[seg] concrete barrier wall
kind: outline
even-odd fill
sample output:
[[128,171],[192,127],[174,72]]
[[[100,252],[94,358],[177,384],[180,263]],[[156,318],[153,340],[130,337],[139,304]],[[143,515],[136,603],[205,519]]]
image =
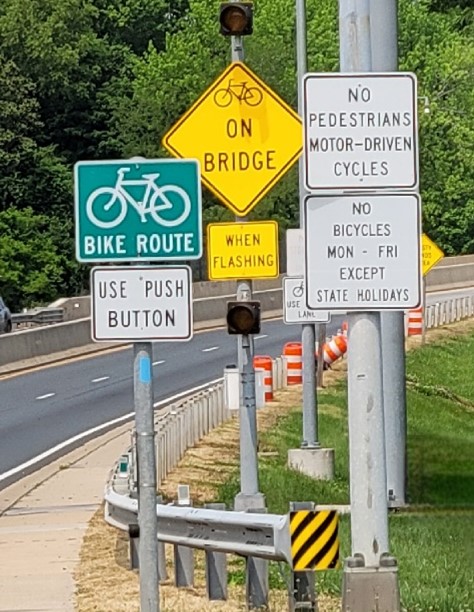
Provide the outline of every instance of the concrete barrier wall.
[[91,342],[90,335],[90,319],[82,319],[82,320],[35,328],[0,336],[0,367],[19,361],[70,349],[82,346]]
[[[51,306],[60,307],[64,309],[64,321],[71,321],[89,317],[91,312],[90,301],[90,295],[86,296],[67,298],[61,298],[54,302]],[[215,296],[235,295],[236,285],[236,281],[203,281],[193,283],[193,298],[198,300]],[[263,280],[257,280],[253,282],[254,291],[260,291],[282,287],[282,276],[273,279]]]
[[[71,321],[51,326],[34,328],[0,336],[0,367],[16,362],[88,345],[92,342],[90,331],[90,317],[75,321]],[[212,321],[213,325],[220,324],[225,325],[225,309],[227,300],[235,299],[235,293],[227,296],[218,296],[207,298],[202,298],[195,300],[193,305],[194,323],[201,327],[203,322]],[[261,301],[263,313],[269,313],[282,308],[282,290],[279,288],[266,291],[254,291],[254,297]]]
[[[430,270],[426,277],[426,286],[429,291],[460,287],[470,286],[474,286],[474,261],[471,263],[464,262],[453,265],[436,266]],[[461,258],[452,258],[456,260]]]
[[[91,343],[89,317],[52,326],[31,329],[0,336],[0,367],[19,361],[87,345]],[[227,282],[195,283],[193,287],[194,293],[194,324],[202,328],[205,321],[224,325],[226,302],[235,298],[235,280]],[[437,266],[430,271],[426,278],[428,291],[466,286],[474,286],[474,256],[459,258],[446,258],[441,265]],[[263,316],[282,311],[282,299],[281,278],[268,281],[254,282],[254,297],[261,301]],[[82,298],[69,299],[71,312],[87,311],[90,306],[89,296]],[[457,260],[454,265],[447,262]],[[75,300],[80,306],[74,306]]]

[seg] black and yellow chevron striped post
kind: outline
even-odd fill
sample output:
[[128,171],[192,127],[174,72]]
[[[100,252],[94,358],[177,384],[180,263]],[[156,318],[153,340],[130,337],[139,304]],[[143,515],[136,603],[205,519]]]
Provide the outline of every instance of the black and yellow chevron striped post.
[[[291,586],[289,594],[289,612],[298,612],[302,610],[306,612],[317,612],[318,608],[317,603],[315,585],[315,575],[313,571],[292,571],[291,578]],[[290,516],[298,511],[314,511],[314,502],[290,502]]]
[[312,510],[299,510],[290,513],[291,551],[294,571],[315,570],[321,570],[339,567],[338,513],[333,510],[316,511]]

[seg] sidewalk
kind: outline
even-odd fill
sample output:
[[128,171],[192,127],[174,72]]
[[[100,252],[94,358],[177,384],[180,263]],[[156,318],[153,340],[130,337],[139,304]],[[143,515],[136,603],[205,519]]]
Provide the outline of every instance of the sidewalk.
[[130,442],[130,423],[109,432],[62,457],[20,481],[0,491],[0,612],[70,612],[74,610],[74,584],[73,575],[78,562],[83,537],[89,521],[100,506],[107,477],[113,465]]

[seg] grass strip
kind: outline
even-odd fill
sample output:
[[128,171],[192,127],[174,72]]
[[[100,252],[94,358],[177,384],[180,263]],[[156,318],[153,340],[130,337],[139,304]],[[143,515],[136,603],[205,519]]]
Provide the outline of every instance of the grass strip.
[[[390,513],[389,521],[391,553],[398,559],[402,605],[407,612],[473,612],[474,587],[474,421],[472,413],[474,405],[474,332],[452,334],[407,354],[408,498],[410,506],[407,512]],[[300,410],[280,418],[273,429],[259,435],[259,467],[260,489],[265,494],[269,512],[288,513],[289,501],[309,501],[339,504],[349,503],[349,470],[347,408],[347,387],[344,381],[318,393],[319,437],[324,446],[335,448],[335,479],[330,482],[314,480],[287,467],[287,449],[299,447],[301,441],[302,419]],[[318,591],[328,594],[340,594],[342,579],[341,570],[317,572]],[[236,470],[219,488],[218,498],[231,506],[239,487],[239,474]],[[350,555],[350,520],[343,516],[340,529],[342,559]],[[271,570],[271,583],[273,587],[285,588],[289,580],[288,569],[275,565]],[[243,581],[243,571],[239,566],[232,574],[232,580],[237,583]]]

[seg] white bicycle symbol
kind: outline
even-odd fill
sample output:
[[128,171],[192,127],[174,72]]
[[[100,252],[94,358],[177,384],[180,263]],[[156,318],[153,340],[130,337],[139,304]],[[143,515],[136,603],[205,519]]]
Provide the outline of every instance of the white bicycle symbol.
[[[129,205],[133,206],[140,216],[141,222],[147,222],[146,215],[150,214],[155,222],[166,227],[174,227],[186,220],[191,210],[191,203],[190,198],[186,191],[177,185],[157,185],[155,181],[161,175],[157,173],[143,174],[141,179],[125,179],[124,175],[132,169],[123,166],[117,172],[117,179],[114,187],[106,186],[95,189],[89,196],[86,203],[86,213],[91,222],[98,227],[106,229],[115,227],[121,223],[126,216]],[[142,201],[136,201],[124,187],[141,187],[146,187]],[[159,213],[163,211],[172,210],[178,208],[170,218],[163,218]],[[110,220],[102,220],[100,213],[107,212]],[[167,195],[175,194],[174,203]],[[179,208],[174,204],[179,199]],[[113,214],[108,213],[114,208]],[[103,196],[108,196],[105,200]]]

